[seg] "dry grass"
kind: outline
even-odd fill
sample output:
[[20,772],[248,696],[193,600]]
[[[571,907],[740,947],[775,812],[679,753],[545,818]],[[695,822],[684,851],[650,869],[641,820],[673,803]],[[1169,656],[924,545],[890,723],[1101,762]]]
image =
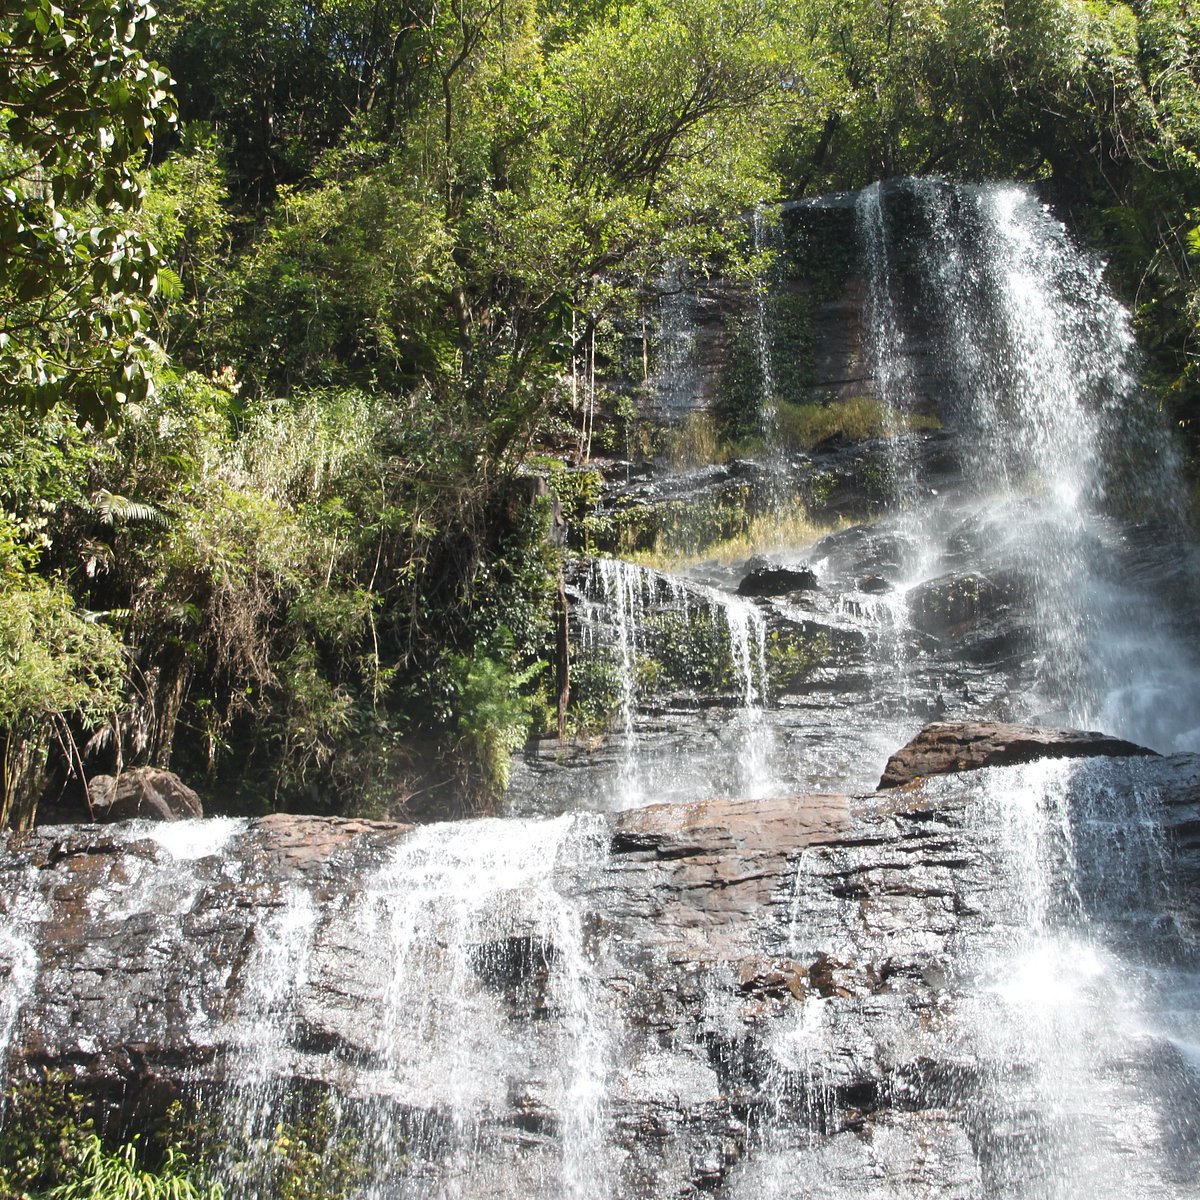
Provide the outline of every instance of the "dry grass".
[[734,458],[745,456],[752,448],[740,443],[731,443],[722,439],[716,421],[710,412],[701,410],[689,414],[677,423],[664,430],[662,442],[663,453],[671,469],[688,470],[712,464],[725,463]]
[[695,551],[687,552],[671,548],[660,540],[653,549],[634,552],[629,557],[632,561],[649,568],[671,572],[680,570],[700,562],[715,560],[724,563],[740,562],[755,554],[783,550],[806,545],[849,524],[844,519],[834,523],[819,523],[812,520],[803,504],[797,500],[782,508],[751,518],[745,530],[736,536],[714,541]]
[[890,415],[878,400],[867,396],[857,396],[824,404],[795,404],[781,401],[776,414],[775,425],[778,439],[787,447],[809,450],[831,437],[840,436],[850,443],[915,430],[929,430],[941,428],[937,417],[928,414]]

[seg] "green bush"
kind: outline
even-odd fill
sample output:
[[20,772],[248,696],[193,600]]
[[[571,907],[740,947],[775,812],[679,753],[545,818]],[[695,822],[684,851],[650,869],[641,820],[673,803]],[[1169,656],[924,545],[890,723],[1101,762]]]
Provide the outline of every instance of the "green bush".
[[[475,782],[484,801],[491,801],[506,790],[509,782],[511,755],[524,744],[533,722],[532,701],[521,691],[542,672],[546,664],[540,661],[519,671],[504,657],[493,657],[478,648],[472,656],[454,655],[449,659],[449,677],[453,694],[451,704],[456,717],[460,751],[463,755],[469,783]],[[499,650],[503,654],[505,642],[511,647],[510,638],[501,640]]]
[[108,720],[118,705],[124,664],[119,637],[92,615],[80,610],[63,584],[35,574],[36,555],[20,543],[12,526],[0,512],[0,752],[3,756],[0,780],[0,829],[10,823],[21,829],[33,823],[47,751],[53,738],[70,743],[72,720],[89,730]]

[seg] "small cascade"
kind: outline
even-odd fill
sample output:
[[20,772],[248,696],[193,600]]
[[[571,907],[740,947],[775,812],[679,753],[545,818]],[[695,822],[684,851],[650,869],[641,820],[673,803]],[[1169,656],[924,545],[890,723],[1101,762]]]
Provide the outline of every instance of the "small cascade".
[[[37,925],[44,916],[45,905],[32,885],[0,900],[0,1119],[3,1118],[8,1079],[8,1059],[10,1046],[17,1031],[22,1009],[32,994],[37,980],[40,964],[36,940]],[[32,872],[27,872],[28,884],[33,885]]]
[[[861,191],[855,210],[860,253],[869,288],[863,314],[865,369],[874,382],[882,413],[894,504],[906,532],[913,533],[920,561],[927,556],[927,539],[921,536],[920,517],[913,511],[921,489],[910,440],[904,436],[917,397],[909,354],[898,305],[891,261],[892,234],[889,228],[881,184],[876,183]],[[908,574],[913,574],[919,563],[910,567]]]
[[680,270],[674,269],[659,281],[657,348],[655,368],[650,379],[658,405],[667,419],[677,420],[700,407],[701,382],[698,360],[697,302],[694,290]]
[[940,546],[931,534],[929,498],[923,486],[912,440],[906,433],[919,396],[898,302],[899,285],[890,262],[895,237],[889,225],[882,184],[876,183],[860,192],[855,211],[860,254],[869,289],[863,313],[865,365],[881,404],[892,497],[889,525],[895,529],[904,551],[894,589],[876,600],[871,616],[881,618],[872,622],[879,662],[887,664],[896,687],[902,718],[909,705],[911,654],[906,593],[911,586],[936,574],[940,558]]
[[[771,279],[769,272],[763,272],[754,282],[754,342],[758,367],[761,397],[759,411],[763,435],[769,454],[777,454],[778,440],[777,417],[778,393],[767,308],[768,296]],[[752,242],[755,255],[761,255],[775,249],[778,238],[778,227],[770,223],[761,202],[755,207],[752,217]]]
[[767,634],[766,623],[761,613],[748,601],[714,593],[711,602],[719,609],[727,632],[741,700],[739,717],[742,747],[737,760],[737,794],[753,797],[765,796],[771,790],[770,759],[772,740],[763,718],[768,687],[766,642]]
[[[755,796],[768,786],[769,731],[762,719],[768,688],[766,622],[756,606],[745,600],[619,560],[600,558],[591,563],[578,616],[579,646],[576,670],[592,686],[608,682],[620,739],[617,774],[603,808],[631,808],[660,798],[663,774],[652,750],[648,753],[638,729],[640,708],[681,705],[690,712],[705,700],[728,695],[737,708],[737,716],[723,732],[732,759],[725,780],[708,776],[709,786]],[[668,764],[664,766],[668,780],[676,769]]]
[[216,1102],[230,1139],[219,1169],[232,1194],[251,1200],[268,1200],[273,1195],[269,1148],[275,1139],[281,1115],[287,1111],[299,1001],[307,984],[318,915],[311,893],[300,885],[288,887],[272,919],[255,929],[255,943],[245,970],[242,1006],[230,1032],[231,1051],[240,1061],[240,1069],[223,1087]]
[[[363,1194],[373,1199],[426,1195],[421,1176],[434,1163],[451,1195],[513,1194],[511,1171],[520,1171],[529,1196],[594,1198],[610,1194],[605,1134],[605,1085],[615,1047],[587,949],[579,906],[555,887],[556,872],[599,864],[606,845],[601,826],[588,819],[566,816],[550,821],[490,821],[423,827],[402,842],[361,901],[356,922],[363,944],[378,947],[374,963],[382,1006],[375,1028],[373,1087],[377,1094],[359,1119],[371,1181]],[[528,1113],[532,1125],[557,1113],[556,1134],[514,1160],[504,1124],[514,1103]],[[404,1115],[410,1105],[423,1114],[415,1123]],[[406,1163],[399,1173],[396,1149],[402,1145]]]

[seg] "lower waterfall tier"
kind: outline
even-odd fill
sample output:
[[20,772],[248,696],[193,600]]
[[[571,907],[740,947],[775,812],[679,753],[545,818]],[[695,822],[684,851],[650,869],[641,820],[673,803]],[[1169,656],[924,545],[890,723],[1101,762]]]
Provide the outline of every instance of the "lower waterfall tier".
[[269,1196],[255,1148],[266,1144],[290,1096],[332,1096],[330,1135],[353,1149],[362,1197],[769,1196],[1049,1198],[1195,1196],[1200,1149],[1192,1124],[1200,1101],[1200,909],[1200,757],[1050,760],[951,775],[864,798],[822,795],[655,806],[618,814],[412,827],[300,817],[47,829],[10,841],[0,889],[0,1023],[11,1077],[62,1068],[110,1117],[163,1110],[174,1096],[194,1096],[243,1157],[224,1163],[229,1196]]

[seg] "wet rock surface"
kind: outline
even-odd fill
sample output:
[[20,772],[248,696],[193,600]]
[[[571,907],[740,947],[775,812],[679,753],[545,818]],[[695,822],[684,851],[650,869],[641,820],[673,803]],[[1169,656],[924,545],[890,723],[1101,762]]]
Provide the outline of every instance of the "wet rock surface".
[[1049,758],[1154,756],[1156,752],[1127,741],[1097,732],[1054,729],[992,722],[964,721],[931,724],[890,758],[879,784],[880,789],[900,786],[922,777],[947,774],[993,766],[1008,766]]
[[[1014,1019],[1004,992],[995,989],[1029,920],[1016,876],[1028,847],[1014,821],[1025,796],[1063,790],[1062,816],[1081,849],[1100,836],[1089,803],[1098,790],[1140,797],[1165,874],[1159,892],[1086,865],[1071,886],[1089,921],[1122,914],[1092,953],[1166,955],[1174,970],[1194,964],[1200,858],[1200,759],[1182,756],[1046,763],[982,770],[867,796],[813,795],[652,806],[594,820],[608,851],[554,869],[553,895],[580,919],[596,988],[574,1037],[598,1036],[606,1087],[601,1143],[613,1195],[753,1195],[781,1171],[815,1195],[836,1175],[839,1195],[962,1197],[1018,1195],[995,1182],[1006,1171],[1036,1168],[999,1131],[1026,1128],[1015,1140],[1047,1138],[1047,1095],[1038,1062],[1048,1030],[1035,1023],[1005,1042],[986,1032]],[[416,835],[406,826],[277,816],[255,822],[207,823],[207,839],[172,841],[149,825],[45,829],[9,840],[0,867],[0,910],[7,934],[35,945],[40,966],[20,1001],[8,1058],[10,1072],[64,1067],[86,1088],[131,1106],[203,1086],[211,1097],[244,1078],[249,1020],[276,1030],[254,1053],[285,1081],[332,1090],[355,1102],[387,1094],[403,1122],[429,1139],[446,1067],[408,1044],[394,1084],[372,1064],[386,999],[383,947],[364,924],[388,861]],[[464,947],[465,962],[525,1050],[496,1101],[471,1117],[505,1184],[476,1194],[556,1196],[560,1184],[529,1172],[530,1136],[545,1149],[571,1125],[543,1071],[567,1018],[553,977],[571,948],[534,924],[544,900],[521,901],[519,891]],[[1140,1088],[1151,1126],[1124,1129],[1104,1110],[1090,1116],[1098,1141],[1122,1154],[1144,1139],[1168,1140],[1170,1101],[1190,1112],[1197,1098],[1180,1092],[1179,1060],[1169,1028],[1143,1030],[1137,1054],[1100,1037],[1113,1017],[1105,1007],[1092,1030],[1112,1089]],[[255,964],[294,911],[310,913],[304,967],[268,1000],[256,992]],[[1156,913],[1157,925],[1136,924],[1139,905]],[[416,1165],[434,1181],[442,1168],[434,1159]],[[1184,1167],[1197,1155],[1183,1146],[1171,1151]],[[999,1078],[1025,1080],[1021,1088],[998,1090]],[[504,1130],[541,1130],[513,1140]]]

